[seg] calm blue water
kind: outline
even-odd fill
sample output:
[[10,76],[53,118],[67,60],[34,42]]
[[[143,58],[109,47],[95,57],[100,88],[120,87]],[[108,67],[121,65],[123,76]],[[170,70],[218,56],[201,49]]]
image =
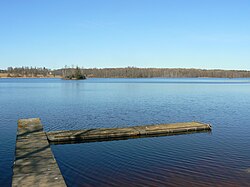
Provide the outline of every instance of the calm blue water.
[[250,180],[250,79],[155,79],[91,79],[80,81],[66,81],[59,79],[0,79],[0,186],[10,186],[11,182],[17,124],[18,118],[40,117],[46,131],[73,129],[81,129],[101,127],[115,127],[150,124],[192,121],[199,121],[212,124],[213,128],[212,133],[200,133],[188,135],[135,139],[119,141],[64,145],[53,145],[52,148],[61,170],[69,186],[217,186],[249,186]]

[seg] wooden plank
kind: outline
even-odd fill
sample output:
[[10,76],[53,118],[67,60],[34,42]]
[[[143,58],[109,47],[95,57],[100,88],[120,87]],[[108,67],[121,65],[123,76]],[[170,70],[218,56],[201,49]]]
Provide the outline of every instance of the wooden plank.
[[139,137],[156,136],[166,135],[181,134],[204,131],[211,131],[211,125],[198,122],[188,122],[186,123],[164,124],[153,125],[139,126],[128,127],[122,128],[104,128],[98,129],[80,130],[60,131],[48,132],[46,133],[48,140],[52,143],[57,144],[61,144],[79,142],[108,141],[106,140],[122,139],[135,138]]
[[181,134],[205,131],[211,131],[211,125],[195,122],[152,125],[117,128],[107,128],[83,130],[63,131],[58,131],[45,133],[39,118],[33,118],[31,119],[22,119],[18,121],[18,127],[16,144],[15,161],[13,170],[12,185],[13,186],[66,186],[65,182],[48,143],[72,143],[72,141],[88,142],[97,141],[102,141],[118,139],[123,139],[166,135]]
[[30,119],[20,119],[18,122],[17,138],[16,143],[15,161],[13,171],[12,186],[56,186],[61,187],[66,186],[65,182],[51,150],[45,132],[43,132],[43,127],[41,123],[39,118],[34,118]]

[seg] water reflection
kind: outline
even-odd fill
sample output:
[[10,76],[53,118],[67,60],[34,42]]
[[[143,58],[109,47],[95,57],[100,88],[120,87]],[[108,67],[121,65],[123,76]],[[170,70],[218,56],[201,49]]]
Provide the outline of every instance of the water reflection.
[[90,79],[82,81],[66,81],[59,79],[0,79],[0,110],[1,122],[0,140],[1,144],[0,149],[0,186],[11,186],[12,166],[14,157],[17,119],[24,118],[40,117],[47,131],[131,126],[142,124],[171,123],[189,121],[200,121],[213,124],[213,130],[212,134],[201,133],[197,134],[151,138],[135,139],[120,141],[65,145],[56,145],[52,147],[68,186],[167,186],[216,186],[250,186],[250,176],[248,172],[250,149],[249,123],[250,119],[249,111],[250,105],[250,79]]

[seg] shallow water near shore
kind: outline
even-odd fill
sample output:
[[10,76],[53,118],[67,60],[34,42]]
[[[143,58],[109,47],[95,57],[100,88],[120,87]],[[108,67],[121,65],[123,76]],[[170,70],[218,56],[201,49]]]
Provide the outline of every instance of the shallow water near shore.
[[250,182],[250,135],[250,79],[173,79],[153,78],[151,79],[90,79],[78,81],[73,81],[57,79],[0,79],[0,106],[1,125],[0,138],[1,143],[0,150],[0,186],[11,186],[12,166],[14,157],[17,121],[20,118],[40,117],[46,131],[96,128],[107,127],[120,127],[138,125],[198,121],[212,124],[212,133],[200,133],[184,135],[135,139],[117,141],[80,144],[56,145],[51,146],[56,159],[68,186],[216,186],[248,186]]

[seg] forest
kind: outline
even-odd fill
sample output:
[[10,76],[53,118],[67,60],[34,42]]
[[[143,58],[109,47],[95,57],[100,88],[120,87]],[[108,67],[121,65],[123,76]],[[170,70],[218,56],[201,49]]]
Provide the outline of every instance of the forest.
[[34,67],[9,67],[5,70],[0,70],[0,73],[6,77],[44,77],[55,76],[51,70],[44,67],[38,67],[40,68]]
[[194,69],[172,68],[142,68],[132,67],[129,67],[125,68],[107,68],[99,69],[95,68],[89,69],[82,69],[82,71],[87,77],[114,78],[149,78],[156,77],[177,78],[186,78],[206,77],[227,78],[243,78],[250,77],[250,71],[228,70],[214,70]]
[[242,70],[224,70],[216,69],[212,70],[200,69],[171,68],[139,68],[135,67],[115,68],[79,68],[78,66],[74,67],[69,67],[65,66],[64,68],[53,70],[43,67],[10,67],[5,70],[0,70],[0,74],[4,74],[8,77],[63,77],[70,76],[76,72],[80,71],[82,75],[86,76],[88,78],[94,77],[101,78],[151,78],[155,77],[176,78],[196,78],[200,77],[223,78],[250,78],[250,71]]

